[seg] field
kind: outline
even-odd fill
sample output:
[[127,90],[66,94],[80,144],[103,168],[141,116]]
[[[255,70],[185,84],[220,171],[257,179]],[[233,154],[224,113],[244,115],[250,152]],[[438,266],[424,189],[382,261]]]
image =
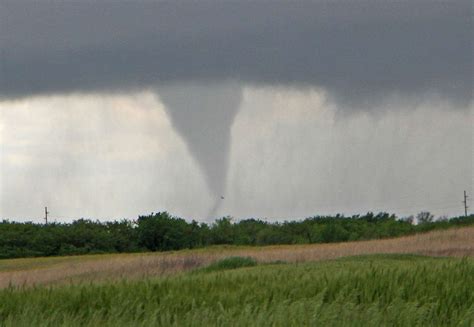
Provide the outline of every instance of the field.
[[[151,254],[107,255],[6,260],[0,261],[0,326],[279,326],[474,326],[474,228],[469,227],[385,240],[319,245],[256,247],[224,247]],[[237,256],[253,259],[235,259],[234,264],[211,264],[223,258]]]
[[214,261],[231,256],[253,257],[260,263],[283,261],[290,263],[295,263],[324,260],[350,256],[383,253],[405,253],[433,256],[441,256],[460,257],[467,256],[474,257],[474,227],[466,227],[432,232],[391,239],[324,244],[304,245],[291,245],[256,247],[219,246],[202,249],[165,252],[130,254],[115,254],[36,258],[0,260],[0,289],[12,285],[20,286],[29,285],[67,283],[81,281],[101,281],[105,280],[130,279],[167,275],[198,268],[209,264]]
[[3,326],[219,326],[328,326],[332,325],[345,326],[413,326],[472,326],[474,322],[474,263],[472,259],[433,258],[405,255],[376,255],[310,263],[290,264],[269,264],[230,270],[197,271],[171,277],[99,284],[82,284],[48,288],[6,289],[0,292],[0,315]]

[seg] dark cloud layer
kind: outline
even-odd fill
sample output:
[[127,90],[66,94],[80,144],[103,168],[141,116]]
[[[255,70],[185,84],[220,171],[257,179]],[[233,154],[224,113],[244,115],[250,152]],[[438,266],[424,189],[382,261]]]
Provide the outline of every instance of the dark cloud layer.
[[405,1],[346,0],[322,1],[194,1],[139,1],[135,2],[89,1],[16,1],[2,0],[0,4],[0,35],[1,45],[0,96],[6,98],[23,97],[35,94],[61,93],[79,91],[113,91],[154,87],[171,82],[237,80],[246,83],[320,86],[344,101],[365,101],[392,92],[407,96],[427,92],[435,92],[461,103],[469,103],[472,92],[472,21],[470,0],[430,1],[421,0]]

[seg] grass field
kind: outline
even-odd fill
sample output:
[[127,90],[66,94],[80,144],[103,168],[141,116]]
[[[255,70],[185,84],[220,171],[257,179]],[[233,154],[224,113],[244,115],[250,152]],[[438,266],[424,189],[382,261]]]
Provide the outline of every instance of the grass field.
[[426,233],[403,238],[333,244],[276,246],[266,247],[218,247],[162,253],[118,254],[4,260],[0,262],[0,326],[444,326],[474,326],[474,227]]
[[200,269],[170,277],[148,278],[138,281],[75,284],[55,287],[9,288],[0,291],[0,325],[5,326],[474,326],[474,260],[469,258],[436,258],[408,255],[372,255],[317,262],[284,264],[263,264],[251,266],[235,269],[228,265],[214,265],[212,269]]
[[406,253],[436,256],[474,257],[474,227],[465,227],[390,239],[326,244],[269,246],[263,247],[244,247],[224,246],[201,249],[159,253],[114,254],[39,258],[0,260],[0,288],[14,285],[29,286],[33,285],[66,283],[82,281],[98,281],[124,279],[140,279],[146,277],[169,275],[198,268],[225,257],[234,256],[252,257],[261,263],[278,261],[293,262],[300,262],[317,261],[349,256],[382,253]]

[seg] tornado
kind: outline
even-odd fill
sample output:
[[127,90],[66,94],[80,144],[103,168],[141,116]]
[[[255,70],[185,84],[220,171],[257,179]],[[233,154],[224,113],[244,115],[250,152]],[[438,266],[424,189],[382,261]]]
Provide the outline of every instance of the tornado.
[[226,82],[219,84],[207,84],[189,83],[160,88],[157,93],[165,107],[174,129],[182,138],[185,143],[190,154],[194,159],[202,173],[209,191],[215,202],[210,208],[207,215],[208,219],[216,218],[220,205],[225,197],[231,141],[231,129],[242,100],[242,88],[239,84]]

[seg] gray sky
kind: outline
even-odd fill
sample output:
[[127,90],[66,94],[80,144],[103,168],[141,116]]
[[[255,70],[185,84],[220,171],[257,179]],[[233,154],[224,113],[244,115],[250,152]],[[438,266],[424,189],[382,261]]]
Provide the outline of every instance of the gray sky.
[[440,214],[462,214],[460,201],[463,189],[472,193],[473,170],[472,97],[473,85],[471,1],[439,1],[245,1],[143,1],[139,2],[85,1],[58,2],[53,1],[0,1],[0,218],[37,218],[46,204],[56,217],[66,219],[84,216],[105,219],[126,217],[161,210],[202,220],[224,214],[245,217],[294,218],[317,214],[341,212],[350,213],[384,210],[408,215],[425,209]]

